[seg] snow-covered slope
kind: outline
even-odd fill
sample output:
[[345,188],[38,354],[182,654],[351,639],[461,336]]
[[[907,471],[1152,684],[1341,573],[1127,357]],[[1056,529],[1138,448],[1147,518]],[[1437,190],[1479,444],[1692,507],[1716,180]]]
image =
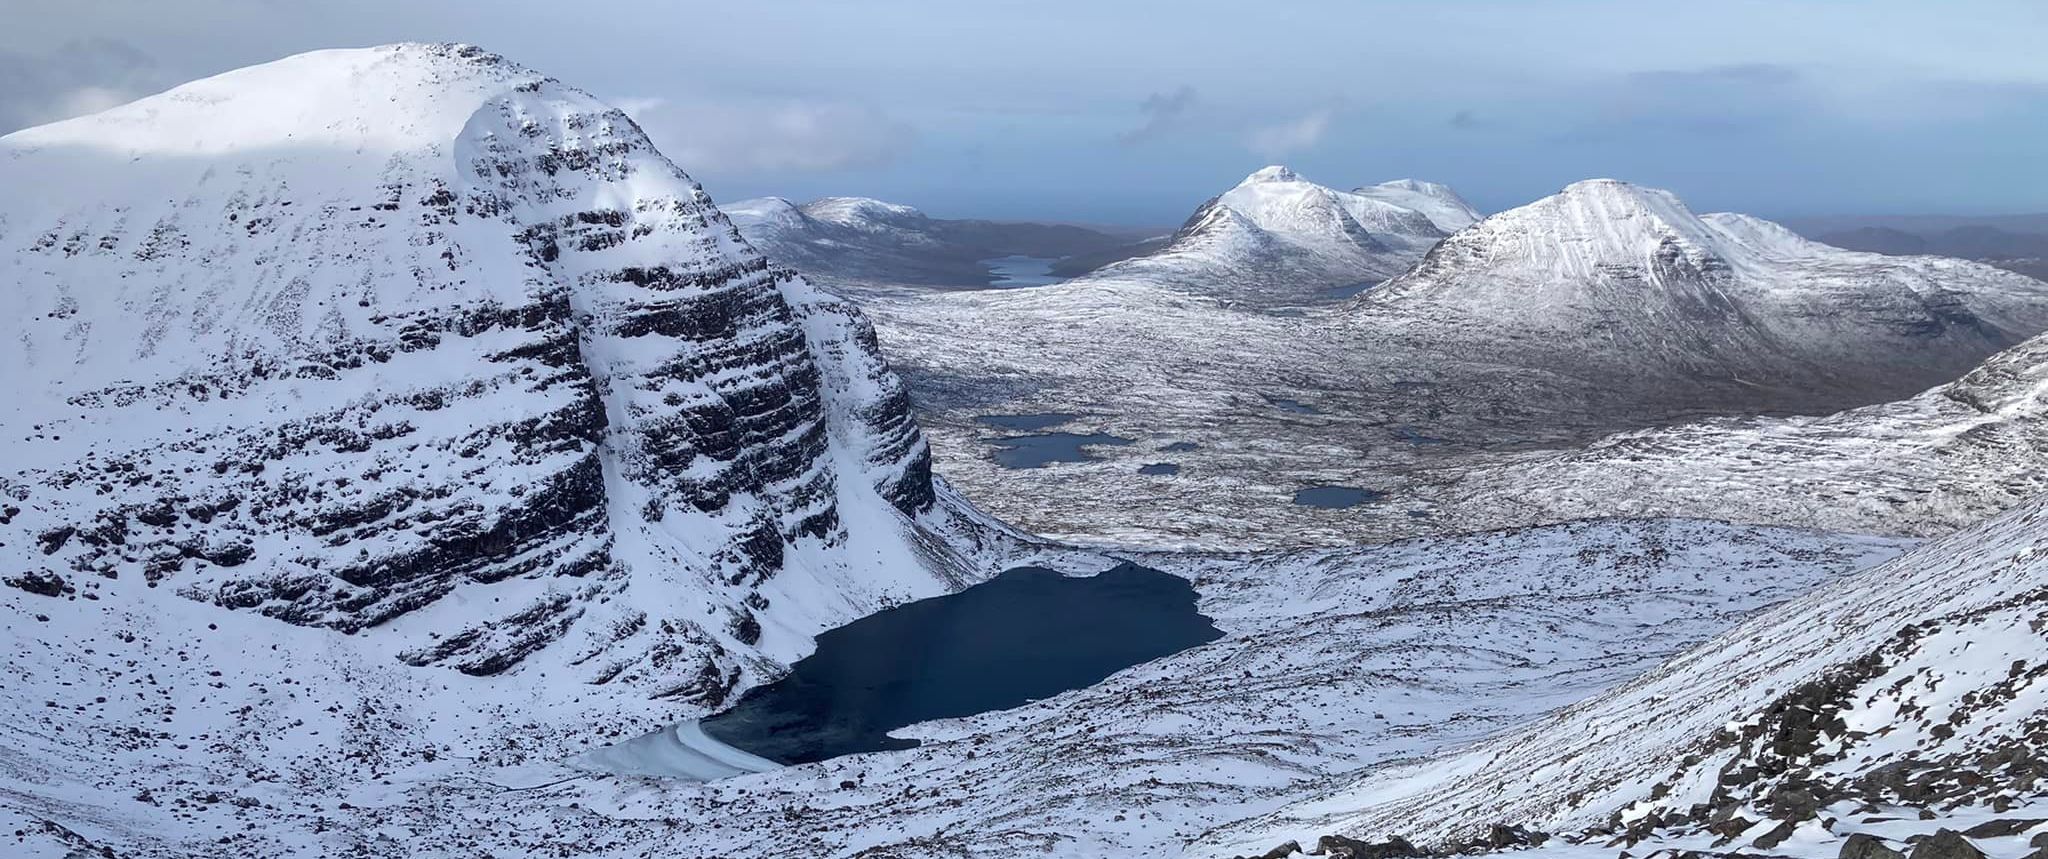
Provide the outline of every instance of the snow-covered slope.
[[914,208],[862,198],[827,198],[800,206],[779,196],[744,200],[721,207],[747,241],[780,265],[792,267],[809,275],[860,280],[887,272],[901,283],[963,285],[986,281],[986,269],[978,264],[979,254],[958,252],[934,235],[930,219]]
[[1909,398],[1818,417],[1720,419],[1618,434],[1572,451],[1506,457],[1477,464],[1412,490],[1446,518],[1485,527],[1523,525],[1595,515],[1692,516],[1858,532],[1938,536],[1982,521],[2048,490],[2048,337],[2037,337],[1996,355],[1961,378]]
[[410,45],[308,54],[199,81],[116,110],[0,137],[0,278],[6,281],[0,417],[11,451],[0,479],[0,541],[10,572],[59,578],[81,594],[141,581],[184,599],[380,639],[404,662],[488,675],[518,669],[537,653],[578,681],[628,683],[649,695],[707,704],[808,650],[810,634],[890,602],[945,590],[957,573],[918,548],[917,528],[936,525],[927,448],[859,313],[750,250],[693,181],[655,151],[630,119],[580,92],[471,47]]
[[1441,344],[1446,338],[1504,352],[1520,363],[1595,377],[1612,384],[1665,386],[1687,379],[1724,389],[1809,392],[1839,408],[1951,380],[1989,355],[2048,328],[2048,284],[1980,264],[1932,257],[1892,257],[1843,251],[1800,238],[1777,225],[1743,215],[1695,215],[1670,193],[1611,180],[1588,180],[1535,203],[1487,218],[1439,245],[1416,269],[1359,298],[1355,316],[1360,338],[1403,336]]
[[[1382,768],[1322,796],[1212,836],[1198,854],[1254,854],[1290,839],[1309,845],[1328,833],[1367,841],[1398,835],[1420,845],[1439,846],[1483,836],[1494,823],[1603,841],[1619,832],[1616,846],[1716,848],[1739,839],[1767,851],[1790,836],[1827,843],[1887,819],[1995,813],[2048,800],[2048,763],[2039,756],[2048,731],[2048,504],[2036,501],[1979,527],[1928,545],[1868,572],[1827,584],[1732,630],[1632,682],[1533,724],[1450,754]],[[2031,818],[2010,831],[2021,832],[2041,821]]]
[[1351,194],[1379,200],[1423,213],[1441,230],[1447,234],[1461,230],[1482,218],[1480,213],[1447,185],[1412,179],[1399,179],[1352,189]]
[[1142,282],[1261,307],[1310,304],[1348,294],[1404,271],[1449,232],[1424,212],[1397,201],[1424,202],[1436,213],[1463,205],[1448,188],[1416,182],[1440,192],[1379,187],[1348,193],[1316,184],[1285,167],[1269,165],[1202,206],[1161,250],[1106,266],[1088,280]]

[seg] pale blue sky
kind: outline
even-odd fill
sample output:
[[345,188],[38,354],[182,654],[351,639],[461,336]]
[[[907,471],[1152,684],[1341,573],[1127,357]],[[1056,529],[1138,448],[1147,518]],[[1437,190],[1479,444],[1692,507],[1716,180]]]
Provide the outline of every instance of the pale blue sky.
[[0,34],[0,131],[61,116],[222,70],[308,49],[413,39],[473,41],[629,107],[670,154],[718,196],[859,194],[906,202],[939,214],[1168,225],[1257,166],[1282,161],[1324,184],[1348,186],[1406,176],[1450,182],[1485,209],[1509,208],[1581,178],[1606,175],[1674,189],[1700,210],[1732,209],[1774,216],[1839,213],[2048,211],[2048,2],[1954,2],[1491,2],[988,0],[730,0],[723,2],[500,0],[485,2],[225,0],[3,0],[9,25]]

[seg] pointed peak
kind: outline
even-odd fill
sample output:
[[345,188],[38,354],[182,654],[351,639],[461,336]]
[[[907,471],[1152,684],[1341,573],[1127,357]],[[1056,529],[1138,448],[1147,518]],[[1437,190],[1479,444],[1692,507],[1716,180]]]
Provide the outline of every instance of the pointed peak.
[[797,205],[782,197],[770,196],[743,200],[721,205],[720,209],[728,219],[739,225],[771,224],[794,225],[801,224],[807,217]]
[[1402,190],[1430,194],[1441,194],[1449,192],[1448,186],[1438,183],[1408,178],[1402,178],[1382,182],[1365,187],[1392,190]]
[[761,211],[792,211],[798,209],[797,205],[786,198],[778,196],[766,196],[737,201],[726,204],[720,208],[728,211],[738,209],[743,209]]
[[1599,178],[1574,182],[1552,197],[1538,202],[1596,211],[1611,217],[1626,212],[1640,212],[1672,223],[1690,223],[1699,220],[1675,194],[1665,190],[1637,185],[1616,179]]
[[1651,197],[1675,201],[1676,197],[1667,191],[1637,185],[1621,180],[1609,178],[1592,178],[1571,183],[1559,192],[1560,196],[1568,197],[1638,198]]
[[1300,175],[1286,166],[1278,165],[1272,165],[1259,169],[1248,176],[1240,184],[1253,184],[1283,182],[1302,182],[1307,181]]

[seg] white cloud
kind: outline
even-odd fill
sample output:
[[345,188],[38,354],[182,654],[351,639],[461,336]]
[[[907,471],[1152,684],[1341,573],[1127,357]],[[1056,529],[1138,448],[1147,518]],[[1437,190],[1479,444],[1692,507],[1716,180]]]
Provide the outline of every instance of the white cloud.
[[1334,110],[1325,108],[1288,122],[1253,129],[1247,139],[1247,145],[1255,153],[1265,157],[1276,157],[1288,155],[1318,145],[1326,134],[1334,115]]
[[0,53],[0,133],[104,110],[153,91],[162,85],[161,75],[153,59],[124,42],[108,39],[91,39],[64,44],[41,54]]
[[54,119],[71,117],[100,112],[136,99],[145,93],[127,89],[102,86],[85,86],[64,94],[57,100]]
[[612,99],[612,103],[640,123],[661,151],[688,173],[725,176],[827,171],[884,164],[906,151],[915,136],[911,127],[873,108],[851,103],[798,100],[740,101],[703,98],[626,98]]

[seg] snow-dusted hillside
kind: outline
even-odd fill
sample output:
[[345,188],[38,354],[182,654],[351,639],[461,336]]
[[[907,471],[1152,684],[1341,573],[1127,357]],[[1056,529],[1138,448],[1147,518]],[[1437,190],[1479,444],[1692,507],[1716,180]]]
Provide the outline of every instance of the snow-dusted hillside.
[[1402,272],[1451,231],[1432,219],[1432,214],[1454,224],[1469,208],[1444,186],[1409,181],[1345,192],[1312,183],[1286,167],[1269,165],[1202,206],[1160,250],[1103,267],[1089,281],[1133,281],[1263,308],[1327,302]]
[[2048,765],[2039,754],[2048,740],[2048,502],[2033,502],[1984,525],[1927,545],[1868,572],[1833,582],[1725,633],[1634,681],[1520,729],[1446,755],[1380,768],[1316,798],[1208,837],[1196,854],[1255,854],[1288,840],[1310,845],[1328,833],[1370,842],[1396,835],[1428,847],[1484,837],[1496,823],[1637,850],[1779,848],[1796,855],[1834,855],[1841,839],[1855,832],[1930,835],[1950,818],[1978,822],[2001,817],[2013,822],[1997,838],[2037,829],[2048,800]]
[[1959,379],[1910,398],[1820,417],[1730,418],[1619,434],[1570,451],[1507,457],[1477,464],[1413,489],[1445,518],[1486,528],[1575,519],[1590,515],[1691,516],[1857,532],[1939,536],[1974,524],[2048,491],[2048,337],[2038,337],[1994,356]]
[[0,138],[0,256],[6,303],[0,418],[11,452],[0,480],[0,542],[8,571],[85,595],[141,583],[176,598],[374,639],[400,661],[482,675],[520,670],[537,657],[565,679],[634,686],[637,695],[708,705],[808,650],[811,634],[891,602],[944,591],[965,574],[915,532],[947,524],[934,503],[927,448],[859,313],[752,252],[693,182],[657,153],[629,119],[585,94],[471,47],[409,46],[312,53],[203,80],[121,108]]

